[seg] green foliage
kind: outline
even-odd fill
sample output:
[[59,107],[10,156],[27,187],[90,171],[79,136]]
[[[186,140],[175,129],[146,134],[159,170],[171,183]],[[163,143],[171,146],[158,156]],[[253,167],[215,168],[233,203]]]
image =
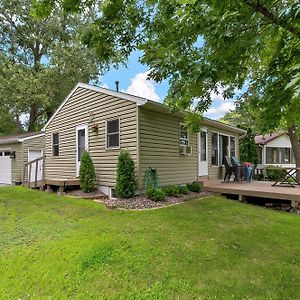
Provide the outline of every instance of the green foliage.
[[80,181],[80,186],[83,190],[85,192],[91,192],[95,187],[96,176],[95,171],[94,165],[89,153],[85,151],[82,156],[80,162],[80,169],[79,173]]
[[163,187],[163,191],[164,191],[167,197],[178,197],[180,194],[180,190],[178,186],[176,185],[170,185]]
[[157,170],[150,167],[145,171],[144,176],[145,180],[145,184],[146,190],[151,189],[149,188],[154,188],[154,189],[159,187],[159,179]]
[[197,193],[201,192],[202,188],[200,184],[201,183],[195,182],[191,183],[187,183],[186,185],[189,191],[193,192],[197,192]]
[[247,135],[240,139],[240,160],[243,162],[249,162],[253,164],[255,168],[258,163],[259,163],[259,151],[258,147],[255,143],[255,135],[253,134],[251,129],[247,129]]
[[137,188],[136,182],[135,171],[135,167],[134,162],[130,154],[127,150],[121,150],[118,159],[117,169],[116,190],[118,197],[125,198],[130,198],[134,196]]
[[189,193],[189,189],[188,189],[187,185],[180,185],[178,186],[179,190],[179,193],[183,195],[185,195]]
[[166,197],[165,191],[160,188],[155,188],[151,187],[149,188],[148,188],[146,192],[146,196],[153,201],[157,201],[156,202],[160,201],[164,201]]
[[273,165],[271,165],[266,167],[266,172],[268,180],[273,181],[275,181],[282,180],[285,174],[284,171],[281,167]]
[[[99,77],[99,72],[107,67],[104,61],[100,62],[95,60],[94,51],[86,47],[79,38],[95,19],[94,10],[91,6],[88,12],[82,12],[78,15],[65,14],[61,5],[57,4],[49,16],[44,19],[37,19],[32,15],[32,0],[18,0],[14,1],[4,0],[0,3],[0,34],[1,40],[0,63],[0,105],[10,112],[10,123],[15,123],[15,128],[5,128],[6,133],[23,130],[23,128],[30,131],[39,130],[51,116],[78,81],[87,82],[93,80],[96,84]],[[28,115],[28,119],[25,123],[19,124],[24,114]],[[0,131],[4,130],[0,122]]]

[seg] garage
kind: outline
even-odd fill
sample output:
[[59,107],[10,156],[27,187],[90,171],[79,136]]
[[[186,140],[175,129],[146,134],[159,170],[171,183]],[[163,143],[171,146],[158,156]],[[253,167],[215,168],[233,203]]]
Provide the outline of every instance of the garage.
[[0,148],[0,184],[11,184],[12,182],[12,170],[11,165],[10,150],[6,149],[2,150]]
[[[0,137],[0,184],[6,184],[19,185],[23,183],[27,180],[28,174],[28,170],[26,170],[25,166],[27,162],[36,158],[40,157],[44,150],[44,133],[40,132],[33,132],[29,133],[24,133],[8,136],[4,136]],[[42,176],[42,165],[39,165],[38,179]]]

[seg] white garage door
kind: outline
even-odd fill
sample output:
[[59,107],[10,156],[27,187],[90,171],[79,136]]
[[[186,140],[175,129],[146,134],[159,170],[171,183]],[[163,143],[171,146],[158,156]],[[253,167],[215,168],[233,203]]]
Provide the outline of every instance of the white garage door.
[[6,150],[0,150],[0,184],[11,184],[12,181],[11,166],[10,151]]
[[[41,160],[38,161],[32,164],[31,169],[31,173],[30,180],[31,182],[35,181],[36,167],[37,169],[37,181],[42,180],[43,168],[43,161]],[[29,162],[42,157],[43,153],[43,151],[41,150],[29,150],[28,153],[28,162]],[[29,169],[28,172],[29,174]]]

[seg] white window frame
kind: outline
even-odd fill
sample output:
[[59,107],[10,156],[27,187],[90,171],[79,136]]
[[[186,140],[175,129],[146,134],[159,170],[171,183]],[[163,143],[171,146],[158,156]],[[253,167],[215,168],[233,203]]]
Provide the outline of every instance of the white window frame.
[[[53,158],[57,158],[60,157],[60,133],[58,132],[52,132],[51,134],[52,150],[52,156]],[[53,138],[54,134],[58,134],[58,144],[55,145],[58,145],[58,155],[54,155],[54,151],[53,146],[54,148]]]
[[[236,140],[236,136],[222,133],[215,131],[211,131],[211,146],[212,144],[212,134],[215,133],[217,134],[218,138],[217,137],[218,157],[218,164],[216,165],[212,165],[211,162],[211,154],[210,157],[210,163],[212,167],[217,167],[222,166],[225,164],[221,164],[220,161],[220,143],[219,141],[220,135],[225,136],[227,136],[228,140],[228,143],[227,150],[230,156],[231,148],[230,149],[231,144],[230,137],[234,137],[235,139],[235,156],[237,155]],[[211,147],[212,149],[212,146]]]
[[[105,146],[106,150],[116,150],[120,149],[121,137],[121,120],[118,116],[118,118],[112,118],[105,121]],[[118,133],[119,135],[119,145],[116,147],[108,147],[108,122],[112,121],[116,121],[117,119],[119,123],[119,129]],[[116,134],[116,132],[112,133],[109,134]]]
[[[219,158],[220,153],[219,152],[219,133],[215,131],[211,131],[210,137],[211,139],[211,146],[210,161],[210,165],[213,167],[218,167],[220,165]],[[217,160],[217,164],[212,164],[212,159],[211,161],[212,155],[212,137],[213,133],[217,134],[217,147],[218,151]]]
[[185,140],[187,141],[187,145],[186,144],[182,144],[181,141],[181,129],[182,125],[183,127],[187,127],[185,125],[185,124],[181,122],[179,124],[179,145],[181,146],[189,146],[190,142],[190,137],[188,129],[186,128],[187,136],[187,138]]

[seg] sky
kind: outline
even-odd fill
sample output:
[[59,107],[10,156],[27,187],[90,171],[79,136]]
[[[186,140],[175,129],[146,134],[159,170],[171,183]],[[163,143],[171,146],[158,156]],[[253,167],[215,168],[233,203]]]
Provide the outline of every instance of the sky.
[[[159,102],[163,102],[168,90],[168,82],[166,81],[158,84],[151,80],[147,80],[148,67],[139,62],[139,57],[142,53],[137,51],[132,53],[128,60],[127,67],[120,67],[117,69],[113,69],[101,77],[101,86],[115,90],[115,81],[119,80],[119,90],[131,94],[139,96]],[[225,115],[230,110],[234,109],[234,100],[225,100],[218,94],[212,92],[212,105],[206,113],[205,116],[212,119],[218,119]]]

